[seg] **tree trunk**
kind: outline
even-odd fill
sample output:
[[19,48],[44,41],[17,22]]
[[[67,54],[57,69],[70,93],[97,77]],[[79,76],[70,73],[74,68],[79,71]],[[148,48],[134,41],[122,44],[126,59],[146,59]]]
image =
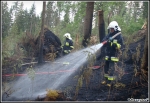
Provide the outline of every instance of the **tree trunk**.
[[88,45],[91,34],[92,27],[93,13],[94,6],[94,2],[87,2],[86,13],[85,19],[84,22],[84,38],[82,42],[82,44],[84,47],[88,47],[86,46]]
[[32,34],[32,18],[34,17],[31,17],[31,21],[30,28],[30,34]]
[[[142,63],[141,63],[141,70],[145,70],[148,71],[148,28],[147,28],[147,24],[146,24],[146,37],[145,36],[144,53],[143,52]],[[147,22],[148,23],[148,22]]]
[[43,7],[42,18],[42,22],[40,35],[39,44],[39,54],[38,63],[42,63],[43,61],[43,43],[44,39],[43,41],[44,37],[44,27],[45,13],[46,3],[47,2],[43,1]]
[[105,36],[105,26],[103,14],[103,10],[99,10],[98,12],[99,16],[99,39],[101,43],[102,41],[102,40]]

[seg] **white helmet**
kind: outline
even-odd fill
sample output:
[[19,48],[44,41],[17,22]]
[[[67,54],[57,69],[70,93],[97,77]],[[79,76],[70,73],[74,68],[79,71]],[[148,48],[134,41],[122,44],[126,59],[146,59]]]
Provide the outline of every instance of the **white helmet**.
[[70,33],[65,33],[64,36],[65,37],[71,40],[72,40]]
[[112,21],[111,23],[110,21],[109,27],[108,25],[107,29],[114,28],[115,31],[118,31],[116,30],[121,31],[121,29],[116,21]]

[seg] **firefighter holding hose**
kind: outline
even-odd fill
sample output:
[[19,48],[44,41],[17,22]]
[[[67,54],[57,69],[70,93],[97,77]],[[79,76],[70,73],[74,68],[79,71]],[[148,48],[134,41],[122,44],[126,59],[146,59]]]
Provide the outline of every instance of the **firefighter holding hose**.
[[[123,39],[121,33],[121,29],[116,21],[112,21],[112,23],[111,21],[107,29],[109,29],[110,33],[108,35],[103,38],[102,42],[107,41],[103,46],[104,49],[105,47],[105,59],[104,74],[104,81],[103,79],[102,84],[107,84],[107,86],[111,86],[111,82],[112,84],[117,78],[114,74],[115,69],[115,65],[119,60],[118,56],[119,52],[119,50],[123,44]],[[118,35],[114,38],[112,38],[115,34],[119,33],[120,31],[120,35]]]

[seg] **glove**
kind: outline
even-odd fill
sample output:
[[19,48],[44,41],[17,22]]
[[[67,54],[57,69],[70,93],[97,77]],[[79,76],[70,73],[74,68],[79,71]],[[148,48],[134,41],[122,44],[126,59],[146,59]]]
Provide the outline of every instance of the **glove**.
[[60,47],[63,48],[63,45]]
[[64,53],[68,54],[68,51],[66,50],[64,50]]
[[113,43],[112,46],[112,48],[116,49],[117,48],[117,44],[115,43]]
[[114,39],[111,37],[110,36],[109,41],[112,41]]

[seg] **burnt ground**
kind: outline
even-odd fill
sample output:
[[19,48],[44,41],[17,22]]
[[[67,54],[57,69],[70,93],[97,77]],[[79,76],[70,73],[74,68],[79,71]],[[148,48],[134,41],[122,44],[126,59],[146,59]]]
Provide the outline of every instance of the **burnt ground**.
[[[88,71],[84,74],[83,72],[79,72],[78,79],[72,78],[69,79],[71,80],[67,82],[69,86],[67,87],[61,87],[65,89],[66,91],[68,87],[67,95],[65,91],[63,91],[60,97],[57,98],[56,101],[127,101],[129,97],[130,98],[139,99],[144,99],[148,98],[148,80],[145,80],[143,75],[140,72],[141,59],[144,51],[145,35],[141,35],[139,40],[130,44],[129,43],[129,47],[124,47],[126,48],[122,50],[122,56],[121,60],[118,64],[119,69],[115,72],[119,75],[120,79],[111,88],[101,84],[102,79],[103,67],[102,67],[98,69],[90,70],[92,69],[86,69],[90,71]],[[98,59],[97,59],[94,64],[102,66],[104,62],[104,58],[102,57]],[[17,73],[21,73],[30,65],[26,65],[21,67],[21,69],[16,69]],[[12,68],[8,69],[3,70],[3,74],[8,74],[14,72]],[[8,82],[12,81],[10,79],[2,78],[2,81]],[[35,60],[28,59],[24,59],[25,62],[37,61]],[[42,98],[39,98],[35,101],[41,101],[45,100],[46,97]],[[18,64],[16,68],[20,68],[18,66]],[[124,55],[128,55],[127,57]]]
[[[103,67],[104,60],[103,56],[96,60],[97,61],[93,64],[96,65],[102,66],[101,68],[92,70],[93,71],[87,70],[88,71],[84,74],[83,72],[79,73],[79,76],[77,80],[73,79],[75,78],[69,78],[73,80],[71,82],[69,81],[71,89],[70,88],[70,93],[68,97],[66,97],[70,99],[68,100],[83,101],[128,101],[128,99],[130,100],[131,98],[138,99],[144,99],[148,98],[148,80],[149,79],[145,80],[143,75],[141,74],[140,69],[141,60],[144,50],[145,36],[142,36],[139,40],[133,43],[129,44],[129,47],[124,47],[129,49],[125,50],[124,48],[122,51],[122,58],[120,58],[120,62],[117,64],[119,69],[116,72],[120,78],[112,87],[110,87],[101,84],[103,71],[104,68]],[[125,59],[125,56],[126,52],[128,56]],[[88,73],[91,72],[93,73]]]
[[[118,65],[119,69],[118,70],[116,73],[120,75],[121,79],[115,84],[111,88],[101,84],[103,69],[103,67],[99,69],[95,70],[93,70],[93,74],[90,79],[90,84],[89,82],[88,87],[87,89],[85,82],[79,91],[77,98],[77,100],[82,101],[127,101],[129,97],[130,98],[139,99],[144,99],[148,98],[148,79],[147,81],[143,80],[142,76],[139,74],[137,73],[140,73],[140,66],[142,54],[144,50],[144,41],[145,37],[143,37],[143,38],[136,42],[129,45],[129,50],[127,51],[128,55],[128,58],[126,59],[122,58],[120,63],[119,61]],[[103,58],[100,58],[100,59],[96,61],[95,65],[102,65],[103,60],[104,62]],[[134,57],[135,54],[137,54],[137,49],[138,45],[142,45],[141,46],[139,49],[139,56],[136,56]],[[126,52],[124,49],[123,52]],[[124,70],[124,74],[123,72]]]

